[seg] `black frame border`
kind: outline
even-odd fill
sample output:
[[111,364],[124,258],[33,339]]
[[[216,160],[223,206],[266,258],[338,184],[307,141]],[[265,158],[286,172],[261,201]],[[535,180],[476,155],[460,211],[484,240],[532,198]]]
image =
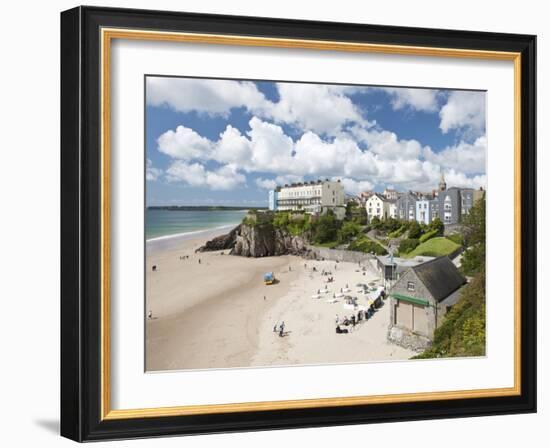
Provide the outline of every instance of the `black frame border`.
[[[61,435],[76,441],[83,441],[309,427],[536,412],[536,271],[537,267],[536,238],[536,36],[526,35],[295,20],[95,7],[78,7],[61,13],[61,328]],[[317,40],[513,52],[521,53],[521,382],[521,395],[513,396],[314,408],[112,420],[101,420],[100,329],[101,321],[101,264],[100,239],[101,223],[100,144],[101,64],[100,31],[102,27]]]

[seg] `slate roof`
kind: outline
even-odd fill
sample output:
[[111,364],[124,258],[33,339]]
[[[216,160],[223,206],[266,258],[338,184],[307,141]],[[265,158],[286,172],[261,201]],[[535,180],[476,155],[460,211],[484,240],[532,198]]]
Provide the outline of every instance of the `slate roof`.
[[429,291],[434,299],[439,302],[447,297],[467,282],[466,280],[447,256],[442,256],[435,259],[411,268]]

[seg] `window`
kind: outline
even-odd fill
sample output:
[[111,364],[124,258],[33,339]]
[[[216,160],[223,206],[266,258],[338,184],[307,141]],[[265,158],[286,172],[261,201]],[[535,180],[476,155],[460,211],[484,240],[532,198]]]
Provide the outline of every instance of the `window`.
[[407,290],[410,291],[415,291],[415,283],[410,281],[408,282],[407,283]]

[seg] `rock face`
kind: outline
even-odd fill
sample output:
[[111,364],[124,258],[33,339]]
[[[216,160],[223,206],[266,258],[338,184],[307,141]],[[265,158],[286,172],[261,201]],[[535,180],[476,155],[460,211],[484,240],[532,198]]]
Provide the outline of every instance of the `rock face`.
[[288,254],[305,256],[307,257],[310,251],[307,246],[307,241],[303,238],[299,236],[294,236],[280,229],[276,228],[271,225],[255,225],[253,226],[242,224],[232,230],[229,234],[214,238],[197,250],[201,252],[207,251],[226,250],[231,249],[230,254],[251,257],[259,257],[283,255]]
[[211,240],[206,242],[205,245],[200,247],[197,251],[198,252],[217,251],[222,250],[231,250],[235,245],[237,235],[240,231],[241,225],[238,225],[227,234],[216,237]]

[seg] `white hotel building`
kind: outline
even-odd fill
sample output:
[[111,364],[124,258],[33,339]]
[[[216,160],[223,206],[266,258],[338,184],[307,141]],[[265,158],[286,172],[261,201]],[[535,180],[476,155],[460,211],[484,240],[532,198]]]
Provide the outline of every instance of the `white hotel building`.
[[340,181],[319,180],[316,181],[296,183],[279,187],[269,192],[269,209],[275,211],[302,211],[312,214],[320,214],[332,209],[339,219],[343,219],[345,212],[345,196],[344,189]]

